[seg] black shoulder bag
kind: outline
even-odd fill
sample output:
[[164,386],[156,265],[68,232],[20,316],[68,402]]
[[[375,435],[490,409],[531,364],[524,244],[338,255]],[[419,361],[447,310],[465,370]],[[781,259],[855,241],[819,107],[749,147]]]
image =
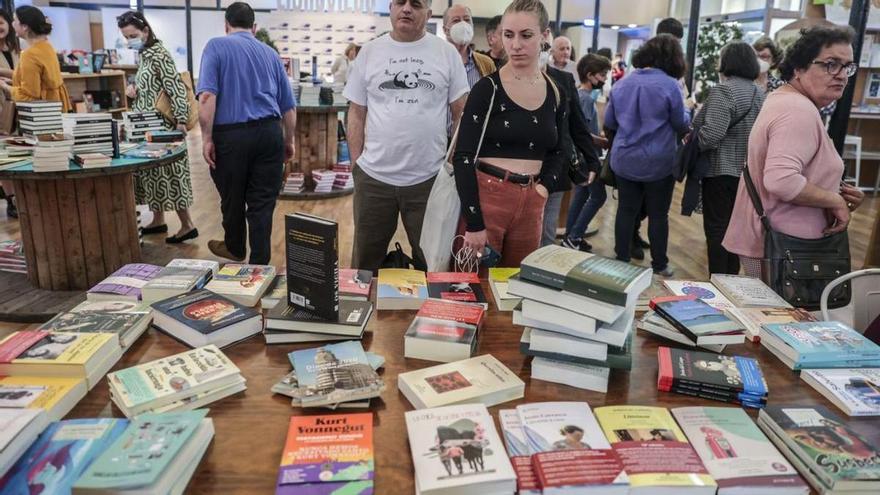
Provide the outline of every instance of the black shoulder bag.
[[[748,194],[764,228],[764,256],[762,260],[762,279],[771,288],[793,306],[813,311],[819,310],[821,295],[828,283],[851,270],[851,261],[848,240],[848,235],[846,231],[817,239],[804,239],[781,233],[772,229],[750,174],[748,165],[743,170],[743,178]],[[836,287],[829,296],[828,305],[831,309],[848,305],[851,297],[850,283],[846,282]]]

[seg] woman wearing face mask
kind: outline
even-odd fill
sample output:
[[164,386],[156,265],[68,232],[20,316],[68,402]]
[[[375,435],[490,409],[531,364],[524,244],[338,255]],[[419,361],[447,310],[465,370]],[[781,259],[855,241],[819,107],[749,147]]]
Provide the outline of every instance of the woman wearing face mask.
[[775,73],[782,58],[782,52],[771,38],[767,37],[763,37],[755,41],[752,46],[757,54],[759,61],[760,75],[756,82],[761,87],[768,93],[782,86],[785,82],[777,77]]
[[[163,91],[170,97],[171,105],[176,122],[165,122],[169,130],[176,129],[185,133],[190,109],[188,104],[186,88],[170,54],[158,38],[141,12],[128,11],[117,18],[117,24],[130,49],[140,50],[140,61],[135,78],[136,84],[128,86],[126,93],[131,100],[132,110],[138,112],[155,111],[157,99]],[[179,243],[198,237],[198,231],[193,224],[189,209],[193,202],[193,197],[188,157],[184,157],[172,164],[136,173],[135,194],[137,204],[147,204],[154,215],[152,222],[143,229],[144,234],[164,233],[168,231],[164,216],[164,211],[173,210],[177,212],[181,225],[176,235],[166,238],[167,243]]]
[[331,72],[333,76],[334,83],[345,85],[351,65],[353,63],[356,57],[359,46],[351,42],[346,48],[343,54],[336,59],[331,67]]
[[742,168],[747,158],[749,135],[764,102],[764,93],[754,81],[759,75],[758,59],[752,47],[741,41],[733,41],[722,48],[720,55],[720,83],[710,88],[706,102],[694,121],[694,127],[699,129],[697,136],[699,148],[708,152],[709,168],[701,182],[703,203],[703,224],[708,246],[708,262],[709,273],[738,274],[740,267],[738,256],[727,251],[721,244],[730,221]]
[[[13,76],[14,70],[18,65],[20,53],[18,39],[13,28],[13,20],[10,14],[5,10],[0,9],[0,51],[2,55],[0,59],[0,79],[10,83]],[[0,92],[0,134],[7,135],[11,133],[14,128],[15,110],[14,102],[4,93]],[[14,200],[14,193],[11,181],[0,181],[7,203],[7,217],[17,219],[18,215]]]
[[[804,239],[817,239],[846,230],[852,213],[862,202],[864,195],[858,188],[840,182],[845,167],[824,127],[819,111],[841,97],[848,80],[857,70],[851,45],[854,34],[851,27],[817,26],[801,31],[801,37],[789,47],[780,66],[781,76],[787,83],[768,96],[750,134],[748,145],[748,169],[771,226],[778,232]],[[739,257],[747,276],[761,277],[761,259],[764,254],[764,233],[761,222],[741,179],[729,226],[722,246]]]
[[499,71],[479,80],[470,93],[462,115],[453,160],[455,177],[465,225],[464,248],[480,256],[487,244],[501,253],[500,266],[517,267],[524,257],[540,246],[543,211],[549,190],[553,190],[562,172],[562,154],[559,147],[559,136],[563,112],[560,108],[558,87],[541,70],[540,53],[550,34],[548,13],[540,0],[515,0],[505,10],[501,25],[508,62]]

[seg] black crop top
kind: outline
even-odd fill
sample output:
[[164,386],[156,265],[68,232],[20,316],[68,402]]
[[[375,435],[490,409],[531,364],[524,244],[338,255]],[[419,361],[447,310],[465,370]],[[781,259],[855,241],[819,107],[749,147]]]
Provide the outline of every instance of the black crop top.
[[475,167],[477,148],[493,91],[495,91],[494,101],[478,158],[505,158],[531,160],[539,160],[543,162],[539,177],[540,183],[552,191],[561,172],[562,161],[557,159],[560,155],[558,128],[562,126],[563,109],[557,110],[557,92],[545,76],[546,96],[544,103],[533,112],[517,105],[506,93],[501,83],[499,73],[495,72],[479,80],[471,90],[463,111],[452,160],[458,193],[461,200],[461,210],[466,222],[467,231],[479,231],[485,228],[480,208]]

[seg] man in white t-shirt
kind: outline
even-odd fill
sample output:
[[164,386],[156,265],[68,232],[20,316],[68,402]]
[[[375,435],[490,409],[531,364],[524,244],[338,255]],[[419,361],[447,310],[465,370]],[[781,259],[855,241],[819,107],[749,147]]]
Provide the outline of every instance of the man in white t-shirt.
[[447,111],[451,111],[456,124],[470,89],[460,55],[451,44],[427,32],[425,26],[431,15],[431,0],[392,0],[390,11],[392,31],[364,45],[351,71],[343,94],[350,102],[347,132],[355,185],[353,205],[354,219],[353,267],[375,271],[380,267],[401,216],[417,268],[425,268],[419,243],[426,204],[435,177],[444,162],[447,144]]

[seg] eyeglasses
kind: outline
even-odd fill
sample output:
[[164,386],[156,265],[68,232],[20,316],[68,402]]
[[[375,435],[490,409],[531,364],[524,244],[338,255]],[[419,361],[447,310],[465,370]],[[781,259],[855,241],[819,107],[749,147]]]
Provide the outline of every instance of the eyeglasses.
[[838,76],[844,69],[847,77],[851,77],[857,73],[858,65],[854,62],[843,64],[834,60],[822,61],[816,60],[811,63],[815,65],[821,65],[825,67],[826,73],[832,76]]

